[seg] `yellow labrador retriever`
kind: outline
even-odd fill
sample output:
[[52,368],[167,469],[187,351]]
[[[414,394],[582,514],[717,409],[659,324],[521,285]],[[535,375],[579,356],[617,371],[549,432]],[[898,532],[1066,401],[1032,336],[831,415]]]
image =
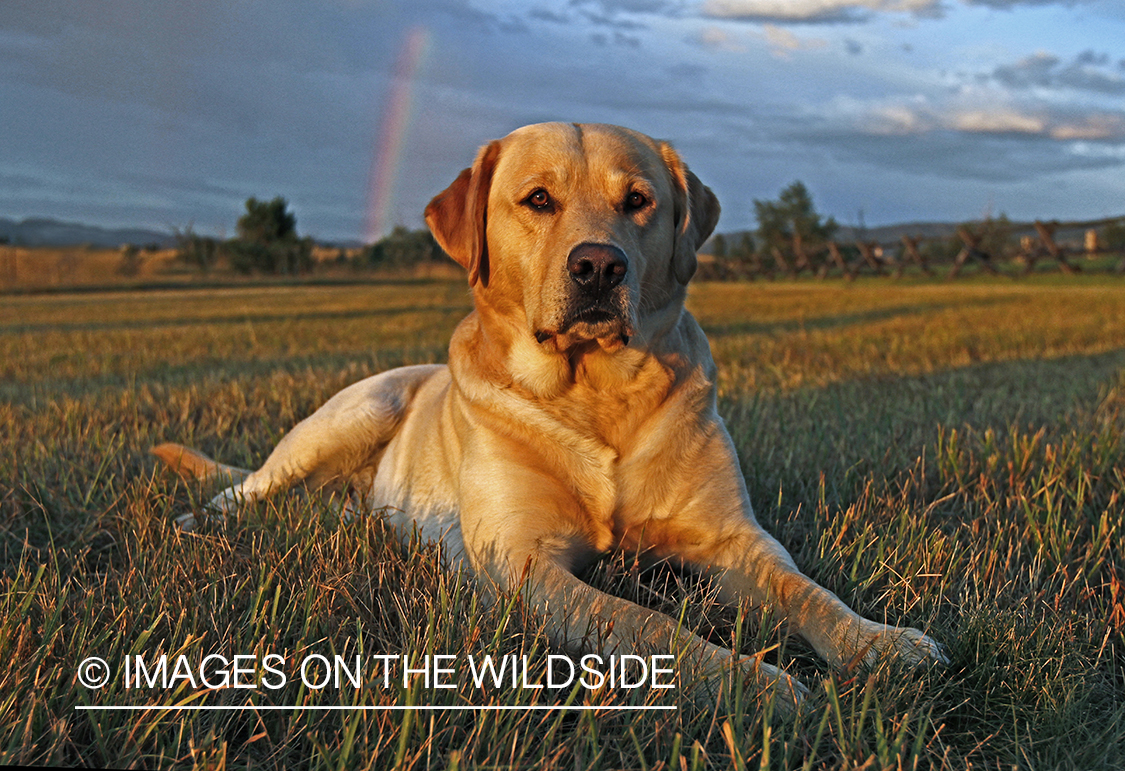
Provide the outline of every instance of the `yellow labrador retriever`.
[[315,488],[347,482],[361,491],[363,509],[387,508],[392,526],[441,541],[450,560],[465,560],[483,582],[513,590],[526,579],[530,600],[542,613],[556,645],[594,653],[676,654],[682,681],[710,696],[732,670],[757,689],[777,693],[782,709],[798,705],[806,689],[782,670],[753,659],[742,659],[680,627],[675,619],[594,589],[574,575],[587,559],[612,548],[640,550],[716,576],[725,601],[775,606],[820,655],[836,666],[889,652],[913,663],[944,660],[940,645],[919,631],[865,620],[798,570],[787,551],[756,522],[731,440],[716,409],[716,371],[704,333],[684,305],[686,286],[696,267],[696,251],[718,222],[719,203],[669,145],[620,127],[555,123],[527,126],[482,148],[473,164],[427,206],[425,219],[442,248],[467,270],[476,309],[456,327],[446,366],[410,366],[376,375],[346,388],[284,437],[262,467],[253,473],[225,466],[177,444],[160,445],[153,452],[186,477],[229,477],[234,483],[210,504],[223,512],[304,481]]

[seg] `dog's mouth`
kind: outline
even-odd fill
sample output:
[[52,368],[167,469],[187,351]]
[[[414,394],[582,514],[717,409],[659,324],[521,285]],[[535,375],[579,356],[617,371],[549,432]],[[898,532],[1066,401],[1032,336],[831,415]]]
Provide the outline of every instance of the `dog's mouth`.
[[535,338],[541,345],[552,341],[559,350],[568,349],[583,342],[596,341],[600,347],[611,352],[627,345],[634,332],[625,314],[620,309],[599,305],[576,309],[568,314],[556,329],[540,329],[535,332]]
[[566,323],[562,331],[580,324],[595,326],[613,323],[620,320],[620,314],[606,308],[592,307],[581,311]]

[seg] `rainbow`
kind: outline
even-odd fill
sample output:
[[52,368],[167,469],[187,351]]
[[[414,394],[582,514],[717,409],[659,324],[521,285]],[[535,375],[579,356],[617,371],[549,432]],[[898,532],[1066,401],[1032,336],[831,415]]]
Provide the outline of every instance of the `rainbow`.
[[386,101],[378,144],[372,162],[365,237],[368,243],[376,241],[389,231],[395,187],[401,167],[404,149],[413,106],[413,92],[418,73],[431,41],[431,33],[424,27],[418,26],[409,30],[400,48],[390,86],[389,97]]

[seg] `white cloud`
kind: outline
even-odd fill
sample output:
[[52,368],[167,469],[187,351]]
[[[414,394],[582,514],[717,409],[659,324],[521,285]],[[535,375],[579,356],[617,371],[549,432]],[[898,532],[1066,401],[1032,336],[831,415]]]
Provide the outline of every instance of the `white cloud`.
[[1125,139],[1125,115],[1101,114],[1087,116],[1079,121],[1063,122],[1051,127],[1051,136],[1056,139],[1063,140],[1120,140]]
[[947,128],[969,133],[999,133],[1044,134],[1048,126],[1042,117],[1022,113],[1013,109],[1002,108],[957,111],[950,115],[944,122]]
[[764,24],[763,33],[773,55],[782,58],[788,58],[792,52],[803,50],[811,50],[824,48],[828,46],[827,40],[817,38],[803,38],[799,37],[791,31],[773,24]]
[[877,136],[919,136],[939,131],[949,131],[967,135],[1019,135],[1065,141],[1085,140],[1090,141],[1125,140],[1125,113],[1097,112],[1076,115],[1072,109],[1064,110],[1043,105],[1024,106],[1002,103],[998,96],[994,104],[985,104],[979,94],[970,103],[937,104],[926,98],[914,97],[903,100],[887,100],[867,101],[847,99],[835,99],[823,113],[828,122],[848,123],[861,133]]
[[923,111],[906,105],[887,105],[873,108],[865,117],[864,124],[867,130],[874,134],[897,135],[910,135],[923,133],[932,129],[934,125],[932,118]]
[[714,26],[702,28],[694,39],[705,48],[721,51],[732,52],[743,52],[747,47],[728,31]]

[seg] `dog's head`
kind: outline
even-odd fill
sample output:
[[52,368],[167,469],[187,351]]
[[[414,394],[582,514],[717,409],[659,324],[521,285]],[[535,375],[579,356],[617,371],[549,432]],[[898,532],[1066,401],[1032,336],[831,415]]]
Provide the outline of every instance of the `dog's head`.
[[552,123],[526,126],[482,148],[473,164],[426,207],[426,221],[442,248],[468,270],[476,303],[513,320],[541,345],[565,349],[595,339],[604,349],[615,350],[644,328],[646,319],[684,298],[684,288],[696,269],[696,251],[712,231],[720,213],[715,195],[693,175],[669,145],[617,126]]

